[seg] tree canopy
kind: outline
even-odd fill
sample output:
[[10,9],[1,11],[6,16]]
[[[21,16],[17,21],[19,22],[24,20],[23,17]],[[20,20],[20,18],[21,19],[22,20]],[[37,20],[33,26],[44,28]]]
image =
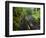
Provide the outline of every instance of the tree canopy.
[[[26,22],[26,25],[25,26],[27,25],[28,27],[27,20],[25,18],[26,18],[26,16],[29,16],[29,18],[27,17],[29,19],[31,15],[31,17],[34,17],[32,18],[33,20],[32,21],[35,23],[35,25],[37,24],[37,25],[40,25],[40,8],[30,8],[28,7],[27,9],[26,7],[13,7],[13,30],[19,30],[20,27],[20,24],[22,24],[23,23],[24,24],[22,21],[22,19],[23,19],[23,21],[25,21]],[[24,18],[24,19],[23,18]],[[30,19],[31,20],[31,19]],[[26,20],[26,21],[25,20]]]

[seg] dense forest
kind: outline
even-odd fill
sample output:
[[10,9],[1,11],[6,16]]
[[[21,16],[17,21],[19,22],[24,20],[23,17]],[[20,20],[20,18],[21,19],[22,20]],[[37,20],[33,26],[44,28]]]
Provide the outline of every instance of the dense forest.
[[20,30],[39,30],[40,28],[40,8],[34,8],[30,7],[32,8],[26,7],[13,7],[13,31]]

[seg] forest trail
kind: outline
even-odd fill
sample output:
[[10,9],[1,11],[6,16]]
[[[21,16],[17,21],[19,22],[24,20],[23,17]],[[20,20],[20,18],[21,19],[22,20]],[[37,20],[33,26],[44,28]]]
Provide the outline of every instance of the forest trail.
[[34,25],[33,22],[32,18],[33,20],[32,16],[28,16],[28,18],[27,16],[25,20],[25,17],[22,21],[24,22],[20,25],[20,30],[39,30],[40,29],[40,25]]

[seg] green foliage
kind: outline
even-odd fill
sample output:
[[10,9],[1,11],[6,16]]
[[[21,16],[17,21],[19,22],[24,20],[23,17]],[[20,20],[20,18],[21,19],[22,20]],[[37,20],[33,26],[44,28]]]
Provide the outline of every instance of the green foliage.
[[[34,9],[30,8],[20,7],[13,7],[13,30],[19,30],[22,18],[29,15],[32,15],[33,19],[33,21],[37,24],[41,23],[40,22],[40,8],[32,8]],[[23,19],[23,21],[24,21],[24,20]]]
[[[36,24],[40,23],[40,8],[35,8],[33,14],[32,12],[33,19],[34,17],[34,21]],[[36,12],[36,10],[37,10],[37,11]]]

